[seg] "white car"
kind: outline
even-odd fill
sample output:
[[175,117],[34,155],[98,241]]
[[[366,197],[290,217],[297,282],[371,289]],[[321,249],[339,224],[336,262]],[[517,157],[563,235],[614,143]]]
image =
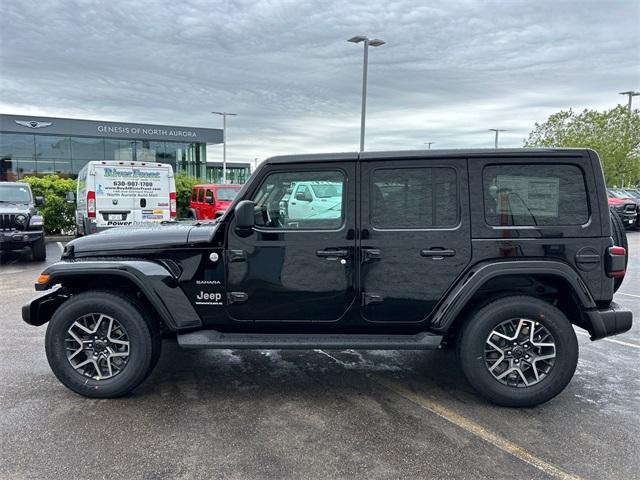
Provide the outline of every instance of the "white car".
[[291,186],[291,193],[288,199],[284,202],[285,211],[281,211],[281,216],[286,219],[286,223],[293,223],[300,220],[307,220],[311,218],[322,219],[333,219],[340,218],[342,209],[342,183],[337,183],[316,181],[314,182],[302,182],[296,183]]

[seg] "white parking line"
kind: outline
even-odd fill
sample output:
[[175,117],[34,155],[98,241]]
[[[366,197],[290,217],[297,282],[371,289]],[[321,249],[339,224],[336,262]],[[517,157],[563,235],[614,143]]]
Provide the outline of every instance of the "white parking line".
[[640,298],[640,295],[631,294],[622,292],[616,292],[616,295],[622,295],[636,298]]
[[59,248],[61,253],[63,253],[64,249],[64,247],[61,242],[57,242],[57,244]]
[[[601,340],[603,340],[612,343],[614,343],[634,348],[639,349],[640,349],[640,345],[635,344],[609,338],[605,338]],[[576,333],[585,336],[589,337],[590,336],[588,333],[576,330]]]
[[376,375],[372,377],[374,381],[407,400],[440,417],[501,450],[534,467],[549,477],[564,480],[576,480],[581,478],[566,471],[560,467],[544,460],[517,444],[485,428],[479,424],[430,398],[425,397],[387,378]]

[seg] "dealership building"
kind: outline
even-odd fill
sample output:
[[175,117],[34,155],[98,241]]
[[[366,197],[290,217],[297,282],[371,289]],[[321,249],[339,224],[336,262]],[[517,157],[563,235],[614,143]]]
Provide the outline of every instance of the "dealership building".
[[[224,131],[217,129],[87,120],[33,116],[0,114],[0,181],[14,181],[26,176],[54,174],[74,178],[78,172],[88,161],[97,160],[135,161],[170,163],[175,171],[183,171],[192,176],[202,178],[212,183],[220,182],[222,175],[222,162],[207,162],[206,145],[222,144]],[[244,183],[250,174],[250,164],[234,163],[227,166],[227,179],[233,183]]]

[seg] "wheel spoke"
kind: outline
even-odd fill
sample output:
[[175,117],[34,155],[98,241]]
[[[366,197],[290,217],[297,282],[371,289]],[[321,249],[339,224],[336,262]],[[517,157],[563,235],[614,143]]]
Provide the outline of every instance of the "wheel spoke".
[[525,388],[536,384],[544,379],[549,373],[553,367],[556,354],[556,345],[553,337],[546,327],[539,322],[531,319],[521,318],[514,318],[505,321],[496,326],[489,334],[485,342],[484,354],[485,364],[492,376],[502,384],[516,388]]
[[95,313],[82,316],[74,321],[67,331],[66,344],[67,358],[72,367],[81,375],[98,380],[102,380],[113,377],[119,373],[126,367],[130,352],[130,344],[127,332],[123,326],[117,319],[101,313]]

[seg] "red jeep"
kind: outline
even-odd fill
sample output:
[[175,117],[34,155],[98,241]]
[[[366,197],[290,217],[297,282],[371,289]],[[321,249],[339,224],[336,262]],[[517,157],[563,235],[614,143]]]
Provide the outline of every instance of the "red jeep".
[[213,219],[221,216],[231,203],[241,188],[241,185],[226,185],[202,184],[193,186],[189,210],[189,217],[199,220]]

